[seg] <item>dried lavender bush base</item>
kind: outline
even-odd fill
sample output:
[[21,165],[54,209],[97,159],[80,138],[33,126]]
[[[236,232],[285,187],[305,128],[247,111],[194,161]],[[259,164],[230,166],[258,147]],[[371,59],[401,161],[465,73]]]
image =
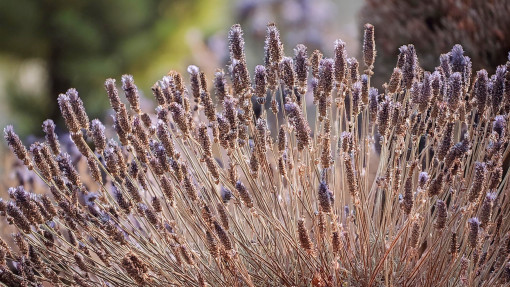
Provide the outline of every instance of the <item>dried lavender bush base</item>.
[[[45,123],[46,140],[25,148],[11,126],[5,129],[5,139],[18,158],[45,182],[48,192],[39,196],[20,186],[9,189],[10,199],[0,200],[0,215],[17,228],[15,249],[0,241],[0,282],[10,286],[223,286],[496,286],[510,283],[509,170],[503,166],[509,157],[510,61],[499,67],[492,78],[484,71],[473,72],[460,44],[441,57],[441,65],[431,72],[421,70],[414,46],[403,46],[389,84],[378,90],[369,84],[375,59],[374,26],[366,24],[362,62],[347,56],[344,42],[338,39],[327,53],[314,52],[309,56],[306,47],[297,45],[294,58],[285,56],[277,27],[269,24],[263,66],[257,66],[253,83],[247,67],[242,28],[234,24],[229,35],[231,63],[227,72],[218,69],[211,84],[198,66],[189,66],[190,87],[182,81],[186,77],[172,70],[152,87],[158,106],[153,114],[140,109],[139,93],[132,76],[122,76],[122,88],[128,101],[121,100],[115,80],[107,79],[104,86],[113,108],[114,127],[105,127],[98,119],[90,122],[76,89],[59,96],[59,104],[72,139],[81,154],[81,169],[73,162],[56,137],[52,120]],[[252,103],[262,105],[268,98],[272,106],[255,119]],[[270,112],[278,113],[278,122],[266,121]],[[114,138],[105,137],[105,130],[117,133]],[[310,96],[316,106],[304,106]]]

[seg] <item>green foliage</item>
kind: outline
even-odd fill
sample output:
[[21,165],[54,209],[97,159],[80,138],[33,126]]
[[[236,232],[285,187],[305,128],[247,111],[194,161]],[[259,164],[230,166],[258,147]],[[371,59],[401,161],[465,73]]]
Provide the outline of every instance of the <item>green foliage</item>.
[[[119,79],[122,73],[131,73],[136,74],[144,86],[149,86],[156,80],[145,76],[157,60],[172,64],[172,59],[155,58],[155,54],[159,54],[171,44],[174,59],[186,57],[188,50],[184,41],[171,40],[177,37],[182,40],[182,34],[191,24],[198,27],[207,25],[210,30],[217,22],[210,20],[220,18],[215,14],[220,1],[174,1],[150,0],[145,1],[127,0],[97,1],[39,1],[22,0],[18,1],[0,1],[0,53],[9,57],[9,62],[16,61],[20,63],[26,59],[38,58],[43,60],[47,80],[44,86],[21,90],[15,82],[9,83],[7,91],[9,107],[23,134],[34,133],[40,134],[39,121],[47,117],[60,121],[56,100],[59,93],[63,93],[72,86],[79,91],[92,117],[104,117],[107,103],[102,86],[105,78],[111,77]],[[31,102],[37,109],[26,108]],[[205,11],[210,18],[204,17]]]

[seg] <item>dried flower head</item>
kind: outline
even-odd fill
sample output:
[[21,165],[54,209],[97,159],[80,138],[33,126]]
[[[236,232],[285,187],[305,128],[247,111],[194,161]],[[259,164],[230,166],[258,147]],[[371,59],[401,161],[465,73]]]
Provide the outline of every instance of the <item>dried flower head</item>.
[[469,200],[470,202],[474,202],[478,200],[481,193],[486,180],[486,177],[487,171],[485,163],[481,162],[476,162],[474,167],[473,182],[469,192]]
[[267,80],[266,69],[265,67],[261,65],[257,65],[255,69],[254,88],[254,93],[257,98],[257,102],[261,105],[265,103],[266,99],[267,85]]
[[470,218],[468,221],[468,233],[467,240],[471,248],[476,248],[476,247],[478,243],[478,235],[479,231],[480,221],[476,217],[474,218]]
[[83,102],[79,96],[77,90],[73,88],[72,88],[68,90],[67,90],[66,94],[69,98],[69,102],[72,108],[72,111],[74,114],[79,123],[81,129],[88,129],[89,125],[89,119],[87,114],[85,110]]
[[45,136],[46,141],[51,148],[53,154],[58,155],[60,152],[60,144],[58,140],[58,136],[55,132],[56,124],[55,126],[54,122],[50,119],[44,121],[42,126],[44,131],[46,135]]
[[127,98],[130,104],[132,109],[137,113],[141,113],[139,101],[139,97],[138,90],[137,86],[134,84],[134,80],[132,75],[123,75],[122,78],[122,89],[124,90],[126,98]]
[[298,44],[294,50],[295,57],[294,58],[294,68],[296,76],[297,83],[299,87],[299,92],[302,94],[306,93],[307,87],[307,81],[309,65],[308,55],[306,46],[302,44]]
[[372,67],[374,63],[376,54],[375,46],[374,33],[374,26],[370,24],[365,24],[364,28],[363,55],[364,62],[367,67]]
[[341,39],[335,41],[335,45],[334,50],[335,50],[334,65],[334,70],[335,80],[337,84],[338,85],[342,83],[346,76],[347,72],[347,55],[345,45],[345,41],[344,43]]
[[439,229],[443,229],[445,227],[446,223],[447,215],[448,215],[447,211],[447,207],[445,202],[441,200],[437,200],[435,207],[436,207],[436,215],[435,228]]
[[[318,79],[319,75],[320,60],[321,61],[323,57],[323,55],[319,50],[315,50],[312,54],[310,58],[310,64],[313,78]],[[336,61],[335,64],[336,65]],[[336,66],[335,67],[336,70]]]
[[314,253],[314,247],[309,235],[308,231],[305,225],[305,222],[303,218],[299,218],[301,219],[298,219],[298,235],[299,241],[301,246],[307,253],[312,254]]
[[280,77],[285,85],[286,88],[292,91],[294,87],[296,81],[296,77],[295,75],[293,59],[290,57],[284,57],[280,63]]
[[30,160],[28,156],[28,152],[26,148],[21,141],[19,137],[14,131],[13,126],[9,125],[8,126],[4,128],[4,138],[6,141],[8,145],[16,156],[27,166],[31,169],[31,165]]

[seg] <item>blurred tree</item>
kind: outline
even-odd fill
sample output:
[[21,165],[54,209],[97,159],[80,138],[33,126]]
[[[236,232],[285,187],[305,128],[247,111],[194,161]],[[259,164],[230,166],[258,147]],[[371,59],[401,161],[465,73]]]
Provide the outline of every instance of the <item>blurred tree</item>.
[[[107,106],[107,99],[104,95],[103,82],[108,77],[120,78],[121,74],[135,71],[142,73],[151,65],[151,57],[167,44],[171,36],[182,37],[176,32],[181,30],[183,25],[204,25],[201,11],[220,1],[152,0],[141,1],[133,0],[90,1],[84,0],[45,0],[41,1],[25,0],[0,1],[0,53],[6,55],[11,59],[25,60],[35,58],[42,59],[46,74],[45,86],[28,89],[20,89],[14,83],[8,86],[8,103],[15,112],[22,134],[40,133],[39,122],[45,118],[60,119],[56,99],[59,93],[63,93],[70,87],[76,88],[84,100],[86,106],[92,117],[100,117]],[[183,54],[185,44],[180,41],[172,41],[173,51]]]

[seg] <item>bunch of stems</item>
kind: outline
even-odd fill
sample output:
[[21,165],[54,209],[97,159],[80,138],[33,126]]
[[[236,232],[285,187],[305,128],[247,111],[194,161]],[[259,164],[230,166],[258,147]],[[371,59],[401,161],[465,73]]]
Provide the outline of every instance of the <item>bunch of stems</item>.
[[189,86],[178,72],[171,71],[151,88],[158,106],[152,114],[141,110],[139,92],[131,75],[122,76],[122,86],[127,102],[120,98],[115,79],[106,79],[105,88],[113,110],[113,126],[107,129],[97,118],[90,122],[77,90],[71,89],[57,98],[74,148],[64,151],[51,120],[44,121],[45,139],[26,148],[10,125],[5,130],[5,139],[17,157],[47,185],[47,194],[34,194],[23,185],[9,189],[10,200],[0,200],[0,215],[19,230],[13,235],[16,247],[0,242],[0,282],[8,286],[260,286],[491,286],[510,282],[509,160],[510,60],[490,78],[484,70],[472,73],[470,60],[459,45],[440,57],[440,65],[432,72],[421,69],[413,45],[402,46],[392,75],[380,91],[369,84],[375,59],[374,26],[365,24],[362,62],[347,56],[344,42],[337,39],[328,59],[319,50],[309,54],[305,45],[296,46],[293,57],[286,57],[277,27],[269,23],[263,64],[256,66],[252,81],[246,62],[242,28],[235,24],[229,32],[230,65],[227,72],[218,69],[210,82],[197,66],[188,66]]

